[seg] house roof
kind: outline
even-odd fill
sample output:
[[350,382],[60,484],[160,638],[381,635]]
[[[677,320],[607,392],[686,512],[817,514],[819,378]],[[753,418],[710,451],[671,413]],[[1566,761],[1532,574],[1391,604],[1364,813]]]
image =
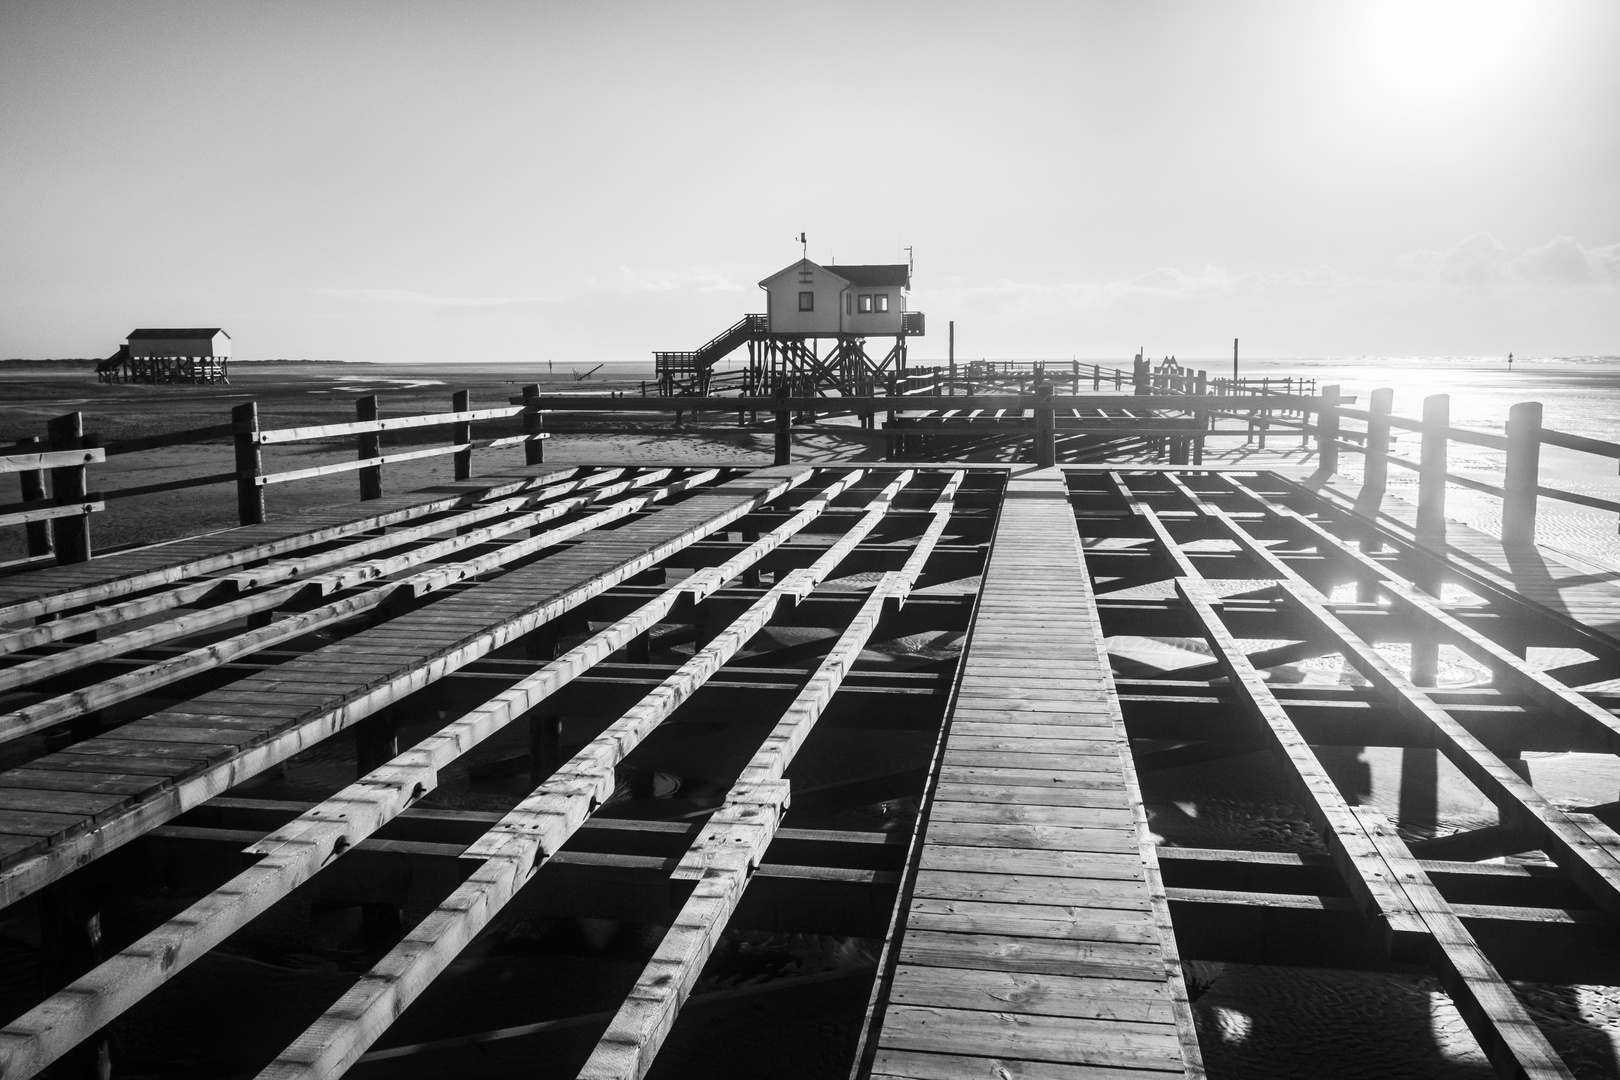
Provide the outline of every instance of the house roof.
[[870,264],[868,265],[835,265],[828,268],[831,272],[844,278],[856,287],[895,287],[909,289],[910,281],[909,267],[905,264]]
[[909,267],[905,264],[840,265],[822,266],[807,259],[802,259],[758,282],[761,287],[767,287],[769,283],[787,274],[809,267],[821,270],[847,281],[850,285],[858,288],[889,287],[909,289]]
[[224,331],[220,328],[140,328],[132,331],[128,336],[128,340],[157,339],[190,338],[211,339]]

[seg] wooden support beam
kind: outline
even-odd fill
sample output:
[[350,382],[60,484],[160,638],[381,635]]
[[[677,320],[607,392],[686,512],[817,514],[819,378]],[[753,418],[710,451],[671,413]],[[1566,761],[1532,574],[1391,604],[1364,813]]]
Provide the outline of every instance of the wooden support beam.
[[[570,760],[467,851],[467,858],[481,863],[468,880],[260,1075],[266,1078],[329,1076],[339,1073],[360,1056],[522,886],[614,790],[616,766],[768,623],[783,600],[803,598],[830,575],[846,552],[877,524],[897,492],[914,474],[907,469],[873,500],[872,509],[810,568],[789,573],[720,634]],[[704,585],[717,588],[744,567],[729,565],[708,575]]]
[[1355,636],[1312,595],[1290,587],[1290,597],[1327,632],[1339,637],[1344,655],[1357,670],[1391,699],[1405,718],[1433,733],[1439,748],[1456,767],[1502,810],[1507,824],[1536,830],[1549,857],[1565,869],[1598,908],[1620,918],[1620,838],[1600,822],[1560,811],[1417,686],[1394,669],[1377,651]]
[[[9,1076],[33,1075],[202,955],[437,786],[439,771],[516,719],[531,713],[551,695],[664,617],[690,586],[683,581],[638,610],[421,742],[252,846],[248,851],[263,857],[257,864],[0,1031],[0,1073]],[[715,572],[732,575],[803,528],[853,479],[847,475],[791,521]],[[604,582],[571,598],[562,608],[574,607],[606,586]],[[623,579],[643,567],[630,564],[616,576]]]
[[1399,879],[1385,864],[1318,759],[1215,612],[1207,586],[1198,578],[1177,578],[1176,587],[1226,671],[1239,701],[1286,763],[1344,879],[1379,932],[1393,957],[1420,956],[1427,936],[1423,924],[1399,886]]
[[1501,1077],[1567,1077],[1571,1076],[1513,993],[1448,906],[1386,820],[1368,808],[1350,808],[1257,673],[1247,665],[1215,613],[1203,583],[1178,578],[1177,591],[1194,611],[1216,651],[1230,664],[1230,681],[1247,708],[1263,719],[1276,744],[1303,783],[1326,830],[1325,837],[1348,885],[1367,914],[1383,920],[1392,957],[1427,958]]
[[902,605],[949,519],[954,492],[964,474],[956,472],[934,504],[934,520],[900,572],[886,574],[741,773],[722,806],[711,817],[671,877],[693,883],[693,891],[579,1075],[596,1080],[642,1080],[667,1035],[780,826],[791,794],[784,774],[872,636],[889,601]]

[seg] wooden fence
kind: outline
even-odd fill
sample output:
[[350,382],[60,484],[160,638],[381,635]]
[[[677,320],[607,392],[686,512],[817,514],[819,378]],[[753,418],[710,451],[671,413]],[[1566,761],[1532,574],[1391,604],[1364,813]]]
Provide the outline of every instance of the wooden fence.
[[[383,418],[374,395],[358,399],[353,422],[264,430],[254,402],[236,406],[228,423],[108,443],[84,431],[80,413],[51,420],[46,438],[32,437],[0,450],[0,473],[18,474],[21,501],[0,507],[0,525],[26,529],[28,561],[79,562],[91,557],[89,517],[116,500],[214,484],[236,484],[240,524],[259,524],[265,519],[265,487],[355,471],[361,500],[381,497],[381,470],[385,465],[452,454],[456,479],[471,477],[473,451],[523,445],[527,464],[542,463],[547,410],[649,412],[767,414],[779,464],[791,460],[793,423],[818,416],[855,415],[869,428],[880,410],[892,428],[899,413],[1015,413],[1007,427],[1027,426],[1037,462],[1054,462],[1060,414],[1119,407],[1121,399],[1109,386],[1131,387],[1130,408],[1135,411],[1186,413],[1195,419],[1196,433],[1168,432],[1195,445],[1191,464],[1201,464],[1204,437],[1244,433],[1214,430],[1213,421],[1233,418],[1247,423],[1247,436],[1263,449],[1270,428],[1298,432],[1307,446],[1314,437],[1320,469],[1335,473],[1341,451],[1363,455],[1365,487],[1382,488],[1391,465],[1417,473],[1419,522],[1440,522],[1447,483],[1502,499],[1503,541],[1518,545],[1533,543],[1540,498],[1620,514],[1620,502],[1540,484],[1541,447],[1552,446],[1620,461],[1620,444],[1545,428],[1539,402],[1513,405],[1504,435],[1451,426],[1447,394],[1426,398],[1421,420],[1392,415],[1393,390],[1376,390],[1367,409],[1358,409],[1331,384],[1318,391],[1314,381],[1293,378],[1209,379],[1203,371],[1158,371],[1074,364],[1066,371],[1038,364],[1020,367],[1007,362],[975,362],[960,371],[947,367],[911,370],[882,387],[890,392],[855,398],[794,395],[786,384],[770,397],[652,397],[543,395],[535,384],[501,407],[472,410],[468,391],[454,393],[451,412]],[[91,490],[89,467],[129,453],[229,440],[235,449],[232,471],[108,490]],[[263,447],[346,437],[356,439],[355,459],[298,469],[265,472]],[[1506,452],[1502,483],[1494,484],[1448,471],[1452,441]],[[385,453],[384,433],[441,426],[451,427],[449,444]],[[1420,432],[1423,445],[1417,462],[1390,454],[1392,429]],[[473,423],[522,417],[520,435],[474,440]],[[1028,393],[965,393],[1033,376],[1044,378]],[[1090,381],[1093,394],[1055,395],[1054,375],[1081,389]],[[1157,433],[1150,417],[1136,417],[1144,434]],[[1346,420],[1362,423],[1360,430],[1343,427]]]
[[[236,485],[239,524],[250,525],[265,521],[265,487],[356,471],[361,501],[382,497],[381,469],[389,464],[453,454],[455,479],[470,478],[474,451],[522,445],[526,464],[543,463],[545,432],[538,385],[529,385],[514,404],[489,409],[471,410],[468,390],[454,393],[451,412],[381,418],[375,394],[358,398],[353,422],[274,429],[262,428],[256,401],[233,407],[230,422],[102,444],[99,435],[84,433],[82,414],[72,413],[51,421],[45,441],[33,436],[8,447],[0,458],[0,473],[18,473],[21,501],[0,507],[0,526],[22,526],[27,530],[25,562],[83,562],[91,557],[89,515],[106,509],[108,502],[218,484]],[[90,491],[89,467],[120,456],[179,446],[227,442],[234,444],[233,470],[161,482]],[[263,457],[264,446],[312,442],[349,436],[356,438],[356,459],[305,468],[266,472]],[[383,433],[442,426],[451,427],[449,444],[387,453],[383,451]],[[474,440],[473,423],[521,416],[522,434]]]

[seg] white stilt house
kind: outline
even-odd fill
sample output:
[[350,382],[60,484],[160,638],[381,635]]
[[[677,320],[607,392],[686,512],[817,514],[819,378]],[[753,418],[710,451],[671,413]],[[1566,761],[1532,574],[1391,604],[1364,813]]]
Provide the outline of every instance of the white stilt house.
[[98,378],[104,382],[185,383],[228,383],[228,363],[231,353],[231,337],[221,328],[151,328],[133,330],[117,353],[97,365]]
[[[806,393],[836,391],[846,394],[864,393],[872,383],[905,371],[907,337],[924,334],[924,316],[906,309],[912,269],[906,264],[846,265],[823,266],[803,258],[758,282],[766,294],[766,314],[749,315],[696,351],[654,353],[663,393],[707,393],[711,391],[710,370],[716,362],[747,343],[750,363],[743,381],[750,392],[766,392],[788,380]],[[866,338],[891,337],[894,343],[879,361],[866,352]]]

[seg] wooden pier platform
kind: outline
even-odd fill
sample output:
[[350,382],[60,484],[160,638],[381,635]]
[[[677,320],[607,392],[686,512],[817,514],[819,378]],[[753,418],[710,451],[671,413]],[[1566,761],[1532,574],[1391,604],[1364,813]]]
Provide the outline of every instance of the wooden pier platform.
[[890,948],[898,951],[871,1076],[929,1080],[1026,1075],[1148,1078],[1202,1074],[1199,1051],[1156,865],[1064,476],[1052,468],[1015,473],[1009,480],[955,694],[902,931]]
[[[0,910],[43,972],[0,1029],[0,1074],[90,1076],[104,1059],[152,1076],[183,1056],[197,1074],[383,1080],[450,1075],[613,1078],[773,1074],[787,1046],[816,1046],[818,1075],[924,1080],[1149,1080],[1248,1073],[1250,1051],[1282,1028],[1257,1014],[1250,1046],[1225,1039],[1208,998],[1191,1002],[1181,963],[1344,969],[1435,982],[1368,1008],[1419,1008],[1421,1030],[1452,1004],[1476,1046],[1463,1048],[1502,1077],[1569,1078],[1584,1049],[1520,988],[1613,982],[1620,953],[1620,802],[1563,796],[1537,755],[1620,753],[1620,658],[1613,573],[1448,524],[1443,540],[1421,535],[1407,507],[1269,460],[1216,467],[899,463],[535,470],[9,577],[0,638]],[[270,964],[249,965],[271,925],[326,966],[274,970],[276,1008],[257,1008]],[[180,1040],[147,1018],[204,1012],[197,986],[228,971],[217,1019]],[[1436,816],[1440,777],[1479,802],[1462,824]],[[1433,1055],[1417,1044],[1390,1048],[1390,1072]],[[1256,824],[1195,810],[1252,805]],[[1368,1039],[1360,1012],[1334,1038]]]

